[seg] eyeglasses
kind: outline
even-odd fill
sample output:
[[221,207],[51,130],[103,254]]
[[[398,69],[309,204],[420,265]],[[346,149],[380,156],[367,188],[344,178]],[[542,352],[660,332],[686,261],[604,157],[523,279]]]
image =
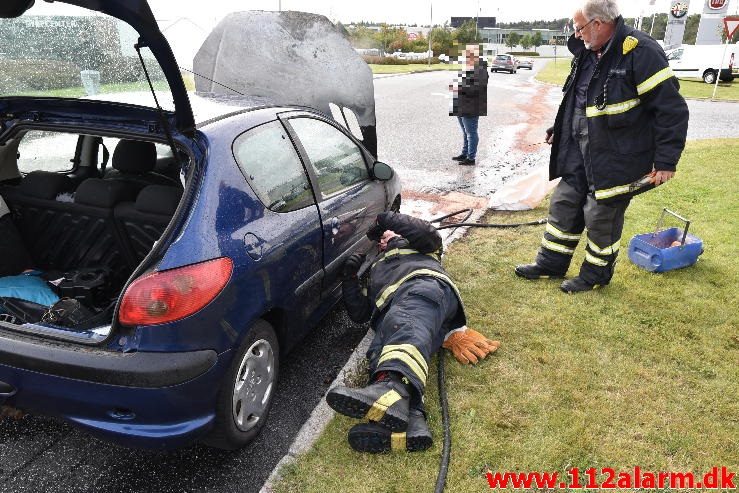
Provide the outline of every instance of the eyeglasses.
[[593,18],[584,25],[581,27],[575,28],[574,30],[575,34],[581,34],[582,31],[590,24],[597,19]]

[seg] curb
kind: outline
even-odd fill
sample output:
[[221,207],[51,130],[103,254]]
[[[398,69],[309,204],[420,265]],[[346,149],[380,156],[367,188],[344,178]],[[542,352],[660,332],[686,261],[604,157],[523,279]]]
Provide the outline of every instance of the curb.
[[[281,472],[283,468],[295,462],[299,456],[309,451],[336,414],[327,404],[324,396],[311,414],[307,421],[303,424],[285,456],[279,461],[258,493],[274,493],[274,487],[281,479]],[[350,356],[347,362],[331,384],[329,388],[345,384],[347,376],[355,372],[363,360],[371,342],[374,336],[374,331],[369,330]],[[446,249],[454,241],[464,236],[469,228],[464,226],[456,229],[442,241]],[[485,208],[476,211],[468,218],[466,222],[476,222],[489,210]]]
[[391,77],[420,74],[435,72],[448,72],[452,73],[456,70],[436,69],[432,69],[430,70],[418,71],[383,74],[373,74],[373,80],[376,79]]

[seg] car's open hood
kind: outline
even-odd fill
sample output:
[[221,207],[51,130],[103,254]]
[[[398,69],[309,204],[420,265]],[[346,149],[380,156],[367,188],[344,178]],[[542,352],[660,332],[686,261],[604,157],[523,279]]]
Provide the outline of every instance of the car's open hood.
[[195,56],[194,65],[196,91],[200,93],[212,93],[231,96],[241,94],[263,99],[281,106],[306,106],[317,109],[350,126],[345,109],[351,109],[361,130],[365,146],[376,156],[377,148],[373,76],[369,67],[336,27],[324,16],[301,12],[279,12],[248,11],[229,14],[214,28]]
[[[146,0],[54,0],[57,2],[70,4],[86,9],[100,12],[119,19],[128,24],[138,33],[141,44],[149,48],[159,64],[166,78],[172,94],[175,111],[175,120],[177,128],[180,132],[191,135],[195,127],[193,114],[182,77],[177,63],[168,42],[160,31],[153,14]],[[34,4],[34,0],[2,0],[0,8],[0,17],[19,17]]]

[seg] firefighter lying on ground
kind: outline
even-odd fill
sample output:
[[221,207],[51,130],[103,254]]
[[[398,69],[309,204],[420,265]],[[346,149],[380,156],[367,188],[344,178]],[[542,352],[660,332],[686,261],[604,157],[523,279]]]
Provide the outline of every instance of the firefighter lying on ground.
[[369,320],[376,333],[367,354],[370,364],[371,384],[361,389],[337,387],[327,393],[327,402],[337,412],[358,419],[366,418],[370,423],[356,425],[349,430],[348,441],[356,451],[377,453],[398,449],[412,451],[426,450],[432,443],[423,403],[431,356],[442,346],[451,350],[460,363],[475,363],[497,349],[501,345],[466,327],[466,319],[458,290],[441,265],[442,238],[429,222],[399,213],[388,212],[378,215],[376,225],[366,235],[378,244],[379,255],[373,261],[364,288],[357,274],[365,259],[363,255],[352,255],[343,266],[343,297],[350,318],[359,324]]

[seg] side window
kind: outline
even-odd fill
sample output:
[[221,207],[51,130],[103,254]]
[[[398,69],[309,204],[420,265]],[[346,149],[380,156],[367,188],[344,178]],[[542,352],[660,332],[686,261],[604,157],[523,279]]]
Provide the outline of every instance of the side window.
[[290,122],[309,158],[312,166],[317,176],[322,196],[329,196],[348,188],[358,183],[369,179],[369,174],[361,150],[351,139],[331,125],[319,120],[311,118],[292,118]]
[[679,49],[674,51],[668,56],[668,60],[680,60],[682,56],[683,50],[681,49]]
[[34,130],[26,133],[21,140],[18,149],[19,156],[18,167],[23,174],[39,170],[57,172],[67,172],[72,170],[79,135],[55,132],[39,131]]
[[314,203],[312,192],[306,175],[300,160],[281,123],[276,121],[255,127],[239,136],[233,143],[233,152],[236,160],[250,185],[262,203],[271,210],[277,212],[287,212],[305,207]]

